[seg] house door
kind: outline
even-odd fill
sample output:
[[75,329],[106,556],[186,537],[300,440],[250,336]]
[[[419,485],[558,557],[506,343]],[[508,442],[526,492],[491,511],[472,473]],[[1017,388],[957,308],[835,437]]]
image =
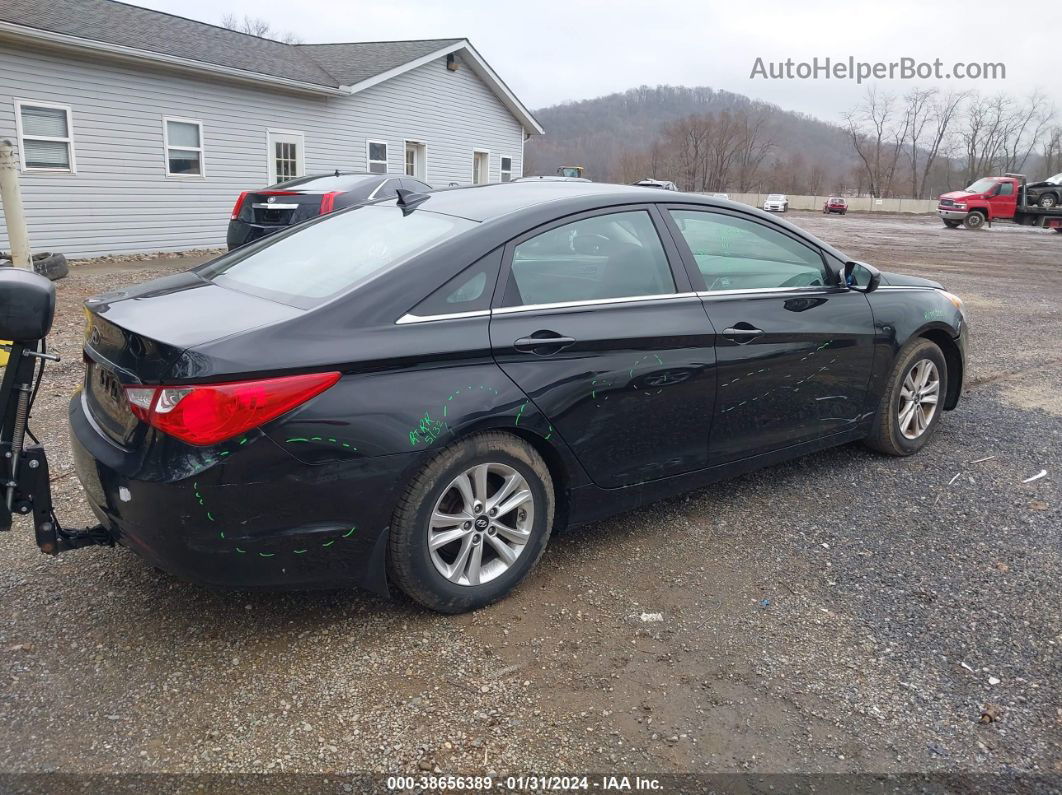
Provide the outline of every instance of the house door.
[[483,151],[475,151],[473,158],[473,184],[484,184],[488,182],[489,176],[489,152]]
[[269,179],[271,184],[290,180],[305,174],[304,157],[304,137],[301,132],[277,130],[268,130],[267,137]]
[[423,181],[426,179],[425,172],[425,145],[417,142],[407,141],[405,145],[405,175]]

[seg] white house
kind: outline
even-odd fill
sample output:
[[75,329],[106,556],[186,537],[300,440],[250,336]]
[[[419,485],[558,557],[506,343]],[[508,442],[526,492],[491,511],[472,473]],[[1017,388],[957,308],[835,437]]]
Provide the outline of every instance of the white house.
[[[0,139],[9,139],[18,147],[23,197],[33,250],[64,252],[68,257],[223,246],[230,211],[238,194],[288,177],[336,170],[405,173],[437,186],[505,181],[522,175],[524,139],[543,132],[537,121],[466,39],[290,45],[110,0],[1,0],[0,5]],[[0,250],[7,247],[6,230],[0,222]]]

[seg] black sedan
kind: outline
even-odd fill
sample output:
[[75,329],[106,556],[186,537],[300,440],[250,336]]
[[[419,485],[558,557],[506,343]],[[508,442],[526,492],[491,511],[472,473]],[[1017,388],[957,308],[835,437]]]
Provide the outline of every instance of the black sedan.
[[344,173],[338,171],[331,174],[306,176],[283,182],[255,191],[244,191],[238,197],[232,211],[227,233],[227,246],[230,250],[279,231],[289,226],[356,204],[396,197],[399,188],[421,193],[431,190],[430,186],[411,177],[395,174]]
[[1046,209],[1050,209],[1055,207],[1062,206],[1062,172],[1040,182],[1034,183],[1027,186],[1027,203]]
[[392,582],[421,604],[447,613],[475,609],[503,596],[527,576],[555,532],[763,466],[855,440],[899,457],[919,451],[960,398],[967,331],[961,301],[930,280],[881,272],[758,210],[694,195],[602,184],[541,182],[460,188],[350,208],[253,243],[193,270],[87,301],[86,385],[69,406],[77,471],[97,515],[115,538],[157,566],[186,578],[232,587],[314,587],[356,584],[384,593]]

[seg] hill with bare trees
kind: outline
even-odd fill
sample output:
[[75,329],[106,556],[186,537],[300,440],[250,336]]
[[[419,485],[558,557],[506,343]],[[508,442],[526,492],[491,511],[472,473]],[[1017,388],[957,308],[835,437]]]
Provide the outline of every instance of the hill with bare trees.
[[1022,171],[1039,180],[1062,169],[1062,130],[1055,110],[1037,94],[1027,97],[948,92],[931,88],[914,88],[901,96],[870,87],[857,105],[837,125],[730,92],[703,87],[645,86],[621,93],[544,108],[535,112],[548,134],[527,141],[524,174],[553,174],[560,165],[583,165],[594,180],[628,183],[647,177],[674,181],[682,190],[863,195],[930,198],[989,174]]
[[817,192],[839,191],[850,183],[858,162],[844,128],[734,93],[703,87],[643,87],[594,99],[561,104],[535,111],[548,134],[529,139],[525,152],[527,174],[551,174],[561,165],[583,165],[594,180],[632,182],[645,177],[673,180],[685,190]]

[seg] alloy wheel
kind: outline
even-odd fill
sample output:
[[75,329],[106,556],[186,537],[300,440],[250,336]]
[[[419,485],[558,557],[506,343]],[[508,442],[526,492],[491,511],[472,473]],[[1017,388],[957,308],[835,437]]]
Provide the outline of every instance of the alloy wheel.
[[428,550],[433,564],[439,573],[448,580],[458,585],[475,586],[491,581],[506,572],[523,553],[530,539],[534,518],[535,501],[527,482],[516,469],[502,463],[483,463],[467,469],[452,480],[439,498],[432,512],[427,533]]
[[939,401],[940,383],[940,375],[935,363],[929,359],[920,359],[908,372],[901,387],[898,411],[899,428],[904,437],[910,440],[918,439],[926,432],[936,413]]

